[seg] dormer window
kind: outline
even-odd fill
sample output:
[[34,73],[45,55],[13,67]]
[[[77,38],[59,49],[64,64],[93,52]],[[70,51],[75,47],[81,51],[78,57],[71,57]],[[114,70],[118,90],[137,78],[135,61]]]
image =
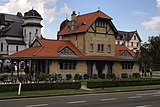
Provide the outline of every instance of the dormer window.
[[81,26],[86,25],[86,22],[82,22]]

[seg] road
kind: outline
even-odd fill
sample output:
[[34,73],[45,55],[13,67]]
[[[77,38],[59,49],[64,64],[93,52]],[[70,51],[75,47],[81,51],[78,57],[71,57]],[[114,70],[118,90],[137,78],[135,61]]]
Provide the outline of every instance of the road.
[[160,90],[150,90],[148,91],[143,91],[125,92],[106,93],[84,94],[82,95],[57,96],[47,97],[30,98],[12,99],[10,99],[0,100],[0,107],[160,107]]

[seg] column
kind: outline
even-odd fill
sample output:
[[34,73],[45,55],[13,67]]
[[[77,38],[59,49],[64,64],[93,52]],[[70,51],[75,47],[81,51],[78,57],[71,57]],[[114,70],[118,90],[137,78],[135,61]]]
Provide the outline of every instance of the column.
[[98,74],[98,71],[97,71],[95,62],[94,61],[93,68],[93,73],[91,74]]
[[107,73],[108,75],[108,66],[106,61],[105,66],[102,73],[106,75]]

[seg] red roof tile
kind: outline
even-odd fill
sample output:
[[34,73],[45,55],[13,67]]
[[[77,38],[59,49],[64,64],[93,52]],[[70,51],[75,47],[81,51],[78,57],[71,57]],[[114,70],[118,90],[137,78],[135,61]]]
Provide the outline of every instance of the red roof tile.
[[59,40],[55,40],[43,39],[45,38],[39,40],[39,42],[43,45],[40,47],[31,47],[24,50],[18,52],[9,56],[14,57],[58,57],[56,58],[60,57],[59,53],[58,53],[60,49],[61,49],[67,46],[68,47],[73,51],[74,51],[77,56],[83,59],[83,58],[90,59],[103,59],[101,58],[110,59],[121,59],[121,55],[124,51],[128,50],[127,51],[133,56],[136,54],[130,50],[126,47],[122,45],[116,45],[116,55],[114,56],[86,56],[75,47],[70,41]]
[[43,45],[40,47],[31,47],[24,50],[18,52],[9,56],[14,57],[18,57],[18,56],[22,57],[26,56],[24,57],[35,57],[33,56],[40,57],[59,57],[60,55],[58,53],[60,48],[67,46],[76,53],[76,55],[80,57],[84,57],[84,55],[69,41],[55,40],[43,39],[45,38],[39,40],[39,42]]
[[[69,21],[68,24],[60,31],[58,35],[64,35],[68,34],[75,33],[85,32],[97,18],[104,18],[110,20],[111,20],[113,19],[101,11],[99,9],[98,11],[82,15],[78,15],[76,20],[78,24],[78,28],[73,32],[69,32],[69,28],[67,27],[71,24],[70,23]],[[84,23],[85,21],[86,25],[81,25],[83,21]]]
[[116,56],[118,57],[122,56],[121,55],[124,51],[128,51],[133,57],[136,55],[133,51],[129,50],[128,48],[123,45],[116,45]]

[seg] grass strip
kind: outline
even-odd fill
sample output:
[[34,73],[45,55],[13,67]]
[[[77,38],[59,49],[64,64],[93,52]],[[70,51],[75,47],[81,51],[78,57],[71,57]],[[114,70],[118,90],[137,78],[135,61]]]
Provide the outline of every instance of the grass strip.
[[27,97],[31,97],[34,96],[32,97],[45,96],[60,95],[65,95],[78,94],[89,93],[104,92],[111,92],[126,91],[144,90],[151,89],[160,89],[160,85],[149,85],[145,86],[133,86],[119,87],[103,88],[105,89],[100,88],[96,88],[92,90],[88,91],[89,90],[80,90],[82,89],[77,90],[73,89],[57,90],[52,90],[36,91],[31,91],[21,92],[21,95],[19,96],[18,97],[17,92],[16,92],[0,93],[0,99],[9,98]]

